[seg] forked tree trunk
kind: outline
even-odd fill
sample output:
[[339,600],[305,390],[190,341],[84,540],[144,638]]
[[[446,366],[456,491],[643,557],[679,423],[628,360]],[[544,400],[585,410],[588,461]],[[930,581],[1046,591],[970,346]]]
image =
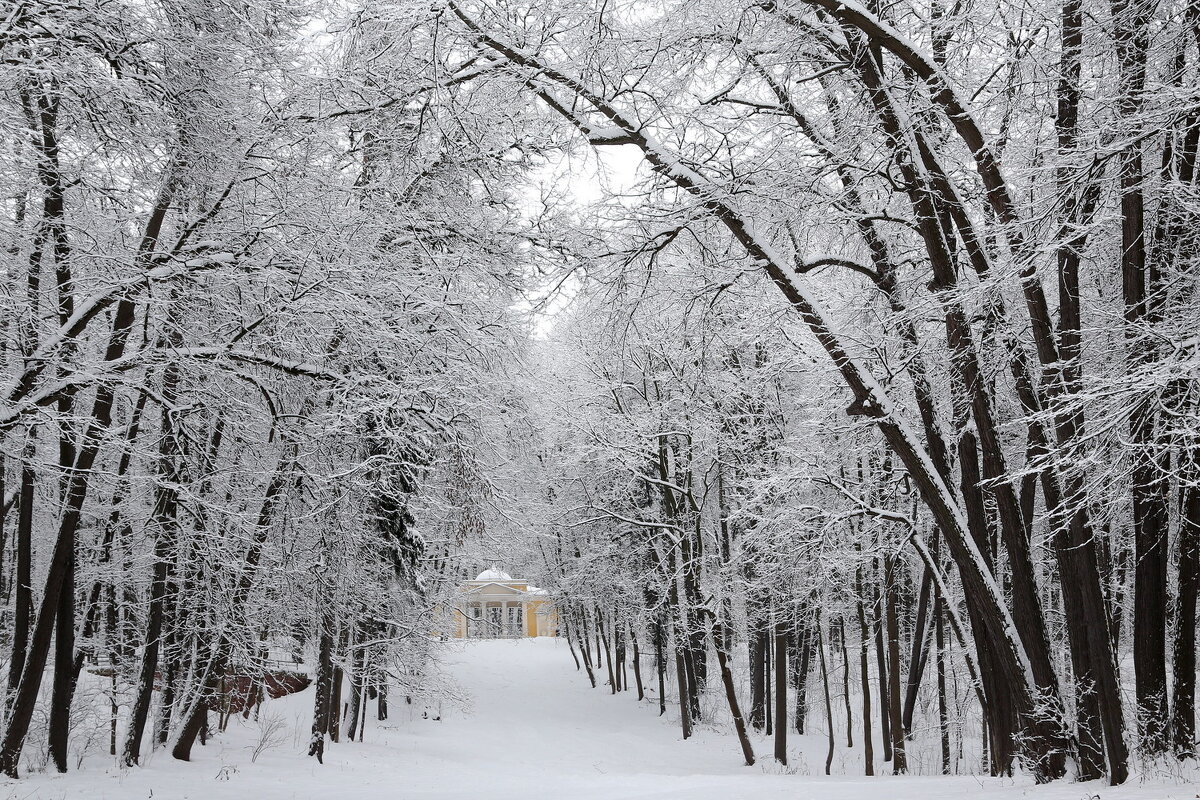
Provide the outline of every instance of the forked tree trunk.
[[853,748],[853,724],[851,702],[850,679],[850,672],[845,633],[845,617],[839,617],[838,622],[839,645],[843,662],[843,675],[844,703],[846,715],[846,736],[848,748]]
[[835,747],[834,726],[832,716],[832,703],[827,663],[827,659],[821,611],[818,606],[815,616],[816,637],[825,706],[828,749],[825,764],[825,774],[830,776]]
[[631,629],[630,634],[633,652],[632,655],[635,680],[637,691],[637,699],[640,701],[644,699],[644,690],[641,672],[639,643],[636,632]]
[[913,717],[921,683],[926,666],[928,654],[927,642],[929,638],[929,609],[932,586],[932,576],[929,569],[923,571],[919,594],[917,616],[912,641],[902,715],[903,730],[905,737],[911,736]]
[[589,638],[586,628],[583,628],[580,637],[580,652],[586,672],[592,688],[596,687],[597,683],[592,663]]
[[614,669],[613,659],[608,638],[600,610],[596,610],[597,633],[601,644],[598,648],[602,645],[604,655],[607,668],[608,680],[610,688],[610,694],[615,694],[619,689],[617,674]]

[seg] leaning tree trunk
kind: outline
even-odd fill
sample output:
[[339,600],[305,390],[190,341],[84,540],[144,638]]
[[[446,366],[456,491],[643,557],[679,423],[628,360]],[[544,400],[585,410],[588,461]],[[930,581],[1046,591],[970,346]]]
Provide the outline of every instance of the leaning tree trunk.
[[[60,519],[57,539],[50,559],[39,612],[0,749],[0,771],[11,777],[17,777],[19,759],[34,711],[49,650],[68,561],[72,554],[93,467],[101,445],[102,432],[110,426],[115,395],[113,387],[102,384],[97,388],[90,416],[72,474],[67,478],[64,505]],[[105,352],[105,362],[112,363],[122,358],[135,315],[135,305],[131,297],[121,297],[113,314],[111,332]],[[139,250],[138,264],[147,267],[169,205],[172,187],[169,183],[160,194],[157,205],[148,220]]]
[[756,759],[737,697],[735,684],[726,648],[731,638],[731,634],[723,623],[714,618],[712,636],[727,702],[742,751],[747,766],[754,766]]

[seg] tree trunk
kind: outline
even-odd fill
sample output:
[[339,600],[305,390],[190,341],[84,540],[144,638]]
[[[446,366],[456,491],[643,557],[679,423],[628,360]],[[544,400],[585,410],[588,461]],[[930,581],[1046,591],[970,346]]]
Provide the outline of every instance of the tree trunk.
[[753,766],[756,760],[752,745],[748,735],[747,729],[736,694],[736,689],[732,672],[729,665],[728,655],[725,650],[728,633],[719,634],[718,630],[724,624],[714,619],[713,628],[713,641],[727,701],[744,758],[747,766]]
[[929,631],[928,621],[932,578],[930,571],[926,569],[923,573],[919,595],[917,614],[910,655],[902,717],[903,730],[905,737],[911,736],[913,716],[922,678],[926,667],[928,652],[927,642]]
[[639,643],[636,632],[631,629],[630,634],[632,642],[633,652],[632,656],[633,662],[633,667],[637,692],[637,698],[639,701],[644,700],[644,690],[641,672]]
[[314,696],[314,713],[308,755],[317,757],[318,763],[323,763],[326,736],[330,726],[332,686],[333,682],[333,635],[332,631],[333,623],[332,616],[325,611],[321,627],[318,651],[318,666]]
[[328,703],[328,730],[330,741],[337,744],[340,740],[341,728],[342,706],[341,699],[344,673],[342,668],[335,662],[330,688],[330,695]]
[[1173,708],[1172,730],[1175,754],[1182,760],[1196,756],[1195,738],[1195,696],[1197,593],[1200,588],[1200,489],[1192,482],[1200,478],[1200,450],[1193,448],[1185,455],[1188,460],[1186,472],[1190,484],[1184,491],[1179,540],[1178,587],[1179,595],[1175,622]]
[[677,687],[680,710],[680,720],[682,735],[685,740],[691,737],[692,731],[692,724],[690,712],[690,704],[688,700],[688,691],[686,669],[684,664],[685,654],[685,647],[677,633],[672,630],[673,648],[675,660]]
[[787,693],[788,674],[787,669],[787,657],[789,634],[787,623],[780,621],[775,624],[775,662],[774,666],[775,686],[774,756],[779,763],[786,766],[788,762],[787,757],[788,702]]
[[[1133,462],[1132,479],[1134,543],[1134,667],[1142,750],[1151,755],[1166,752],[1170,741],[1166,670],[1166,645],[1168,562],[1168,505],[1165,481],[1167,452],[1158,441],[1156,398],[1147,397],[1137,402],[1130,411],[1129,430]],[[1128,347],[1128,367],[1132,374],[1154,359],[1154,342],[1141,328],[1157,320],[1155,290],[1147,270],[1143,160],[1140,137],[1121,152],[1120,199],[1121,227],[1120,265]],[[1112,0],[1113,38],[1118,62],[1119,110],[1122,121],[1135,126],[1142,107],[1146,80],[1150,30],[1155,4],[1146,0]],[[1134,130],[1124,130],[1123,134],[1134,135]]]
[[763,730],[765,723],[765,668],[766,660],[764,652],[765,640],[758,627],[757,623],[753,623],[748,644],[751,704],[750,713],[750,724],[757,730]]
[[[182,482],[180,462],[181,453],[175,416],[180,376],[178,365],[169,364],[164,372],[162,393],[165,402],[161,418],[162,434],[158,452],[160,481],[155,489],[155,504],[151,523],[155,532],[154,562],[142,661],[122,758],[126,767],[139,763],[143,735],[151,703],[153,689],[163,647],[164,632],[171,587],[171,566],[178,540],[178,487]],[[164,695],[173,687],[174,679],[164,663],[161,676]],[[163,707],[169,712],[171,698],[164,696]]]
[[[15,609],[14,628],[8,680],[8,699],[10,704],[18,687],[26,658],[32,613],[32,539],[35,474],[26,459],[22,464],[20,492],[18,498],[18,522],[16,540]],[[33,456],[32,445],[25,450],[25,459]]]
[[901,712],[900,637],[898,619],[898,603],[895,570],[896,556],[887,556],[884,562],[884,584],[888,658],[888,712],[892,751],[893,774],[902,774],[907,772],[907,764]]
[[347,735],[350,741],[355,741],[359,721],[360,709],[362,704],[363,686],[365,678],[365,648],[360,645],[365,638],[360,625],[355,648],[351,656],[350,689],[350,695],[348,705],[348,718],[346,722]]
[[862,697],[863,738],[864,746],[864,775],[874,776],[874,751],[871,716],[871,691],[869,675],[869,655],[871,636],[863,596],[862,571],[860,567],[856,572],[856,582],[857,594],[856,601],[860,638],[860,689]]
[[845,617],[839,617],[838,624],[839,644],[843,662],[843,675],[844,701],[846,716],[846,736],[848,748],[853,748],[853,734],[850,683],[850,673],[845,634]]
[[615,694],[619,689],[617,675],[614,669],[613,659],[601,612],[597,608],[596,612],[597,634],[602,645],[606,664],[610,689],[610,694]]
[[815,633],[812,628],[801,619],[798,623],[800,627],[795,639],[797,652],[794,658],[795,666],[795,731],[801,735],[805,734],[807,714],[807,680],[811,665],[811,659],[815,643],[814,639]]
[[828,746],[825,764],[825,774],[830,776],[835,746],[835,739],[832,715],[832,704],[827,663],[826,650],[821,611],[819,605],[815,614],[815,622],[817,645],[824,697],[824,703],[827,720],[827,736]]
[[889,710],[891,706],[889,701],[888,682],[887,653],[885,645],[885,619],[883,595],[876,586],[873,590],[873,622],[878,686],[880,701],[880,720],[884,762],[889,762],[893,759],[892,738]]
[[655,665],[657,676],[659,703],[659,716],[666,714],[666,700],[665,677],[666,668],[665,659],[665,634],[663,622],[663,612],[660,611],[654,625]]
[[943,776],[952,774],[946,679],[946,663],[944,621],[941,607],[944,601],[939,595],[934,601],[934,623],[936,668],[942,771]]

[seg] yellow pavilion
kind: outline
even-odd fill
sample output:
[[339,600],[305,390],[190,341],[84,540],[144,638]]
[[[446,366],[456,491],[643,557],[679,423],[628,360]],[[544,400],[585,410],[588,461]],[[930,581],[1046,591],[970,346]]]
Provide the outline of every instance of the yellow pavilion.
[[545,590],[529,585],[527,581],[514,579],[506,572],[492,568],[479,574],[476,579],[464,582],[460,587],[454,615],[455,619],[454,634],[455,638],[516,638],[557,636],[557,614],[553,604]]

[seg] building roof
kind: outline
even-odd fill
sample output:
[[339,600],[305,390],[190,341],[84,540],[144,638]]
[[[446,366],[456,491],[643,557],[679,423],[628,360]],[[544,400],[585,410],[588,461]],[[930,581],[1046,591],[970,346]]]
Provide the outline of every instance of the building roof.
[[514,579],[507,573],[492,567],[482,572],[476,577],[475,581],[511,581]]

